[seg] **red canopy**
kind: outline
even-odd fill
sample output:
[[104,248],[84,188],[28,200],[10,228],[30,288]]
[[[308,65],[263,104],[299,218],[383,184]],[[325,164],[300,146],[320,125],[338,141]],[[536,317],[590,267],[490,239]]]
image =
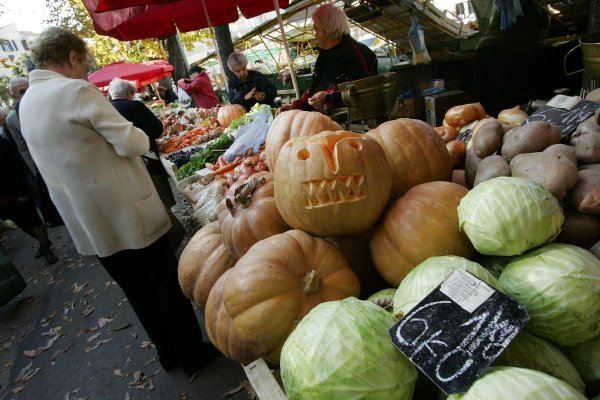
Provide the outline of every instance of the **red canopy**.
[[173,70],[172,66],[165,62],[160,64],[154,63],[154,65],[142,64],[132,64],[121,62],[117,62],[108,65],[93,73],[88,76],[88,81],[101,88],[107,86],[113,78],[119,78],[136,82],[137,87],[143,86],[161,80],[166,76],[170,76]]
[[[120,40],[133,40],[174,35],[177,31],[186,32],[213,26],[224,25],[238,20],[238,7],[245,18],[251,18],[269,11],[274,11],[274,0],[123,0],[82,0],[84,5],[92,17],[96,32],[102,35],[110,36]],[[288,6],[289,0],[277,0],[280,8]],[[143,2],[147,5],[138,5]],[[204,9],[206,5],[206,14]]]

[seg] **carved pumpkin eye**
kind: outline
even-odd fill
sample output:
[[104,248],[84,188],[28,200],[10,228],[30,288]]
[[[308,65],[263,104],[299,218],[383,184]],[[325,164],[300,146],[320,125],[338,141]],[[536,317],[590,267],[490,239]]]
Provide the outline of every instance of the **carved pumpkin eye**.
[[349,143],[351,147],[360,151],[362,150],[362,143],[352,140],[354,141],[350,141],[350,143]]
[[309,159],[311,155],[308,149],[304,148],[304,149],[299,150],[297,154],[297,158],[300,160],[305,160]]

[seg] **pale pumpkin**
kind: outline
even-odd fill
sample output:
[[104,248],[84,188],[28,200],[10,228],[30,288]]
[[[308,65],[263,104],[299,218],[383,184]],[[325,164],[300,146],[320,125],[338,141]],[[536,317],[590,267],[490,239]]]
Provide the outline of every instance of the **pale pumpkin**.
[[235,120],[246,114],[246,109],[242,105],[238,104],[227,104],[229,105],[224,105],[220,107],[217,113],[217,120],[222,127],[227,128]]
[[474,255],[474,248],[465,233],[459,230],[457,208],[461,199],[469,192],[465,187],[451,182],[429,182],[414,187],[393,203],[375,229],[371,238],[371,253],[377,269],[390,285],[397,287],[403,278],[416,266],[430,257],[437,256],[454,255],[469,258]]
[[227,270],[233,267],[236,261],[227,250],[224,245],[219,222],[215,220],[195,233],[182,252],[179,260],[178,271],[178,277],[179,283],[185,296],[203,308],[205,306],[210,290],[219,277]]
[[290,229],[281,216],[275,204],[273,173],[266,171],[262,171],[252,175],[246,180],[238,181],[229,189],[225,197],[219,204],[217,210],[225,247],[237,259],[241,258],[253,244],[263,239]]
[[247,349],[253,349],[255,358],[266,357],[273,362],[278,361],[280,349],[288,336],[307,313],[319,303],[360,295],[360,285],[356,276],[338,249],[324,239],[313,237],[303,231],[291,230],[263,240],[254,245],[237,263],[225,281],[223,291],[223,303],[232,320],[234,332]]
[[267,164],[270,171],[274,172],[276,167],[277,157],[281,148],[288,140],[302,136],[310,136],[328,130],[338,130],[343,129],[339,124],[320,112],[312,111],[291,110],[279,114],[273,121],[269,128],[265,143],[265,151]]
[[391,200],[397,199],[411,188],[419,184],[432,181],[451,181],[453,166],[452,160],[443,140],[431,126],[422,121],[414,119],[401,118],[396,120],[388,121],[371,130],[366,134],[377,140],[384,150],[392,172],[392,187]]
[[223,289],[226,279],[233,270],[228,270],[218,279],[211,290],[206,303],[204,318],[207,336],[216,348],[227,357],[235,361],[246,364],[256,360],[256,354],[239,339],[233,328],[233,320],[226,310],[223,303]]
[[372,228],[381,215],[388,203],[391,186],[390,169],[384,151],[376,141],[369,136],[347,131],[326,131],[312,136],[295,138],[289,141],[282,147],[278,157],[278,167],[275,172],[275,201],[284,220],[293,228],[303,230],[316,236],[331,236],[359,234]]

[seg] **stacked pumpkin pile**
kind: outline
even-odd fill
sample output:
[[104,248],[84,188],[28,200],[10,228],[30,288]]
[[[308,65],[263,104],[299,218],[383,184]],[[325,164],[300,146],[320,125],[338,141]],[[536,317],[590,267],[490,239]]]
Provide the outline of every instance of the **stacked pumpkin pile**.
[[[179,280],[185,294],[204,309],[207,335],[223,354],[238,362],[247,363],[261,357],[274,364],[280,363],[288,398],[354,398],[411,399],[417,377],[416,368],[393,347],[387,331],[396,320],[392,314],[370,302],[358,300],[390,286],[396,296],[409,275],[424,270],[438,271],[435,279],[454,268],[472,269],[470,259],[478,255],[471,234],[459,229],[459,207],[469,192],[467,185],[452,182],[454,165],[464,164],[464,153],[454,163],[442,135],[421,120],[401,119],[386,122],[364,135],[342,130],[339,125],[320,113],[293,110],[279,115],[272,123],[267,138],[265,152],[269,171],[263,171],[233,184],[218,208],[218,219],[197,232],[182,253],[179,266]],[[455,267],[443,268],[421,266],[441,256],[453,257]],[[556,230],[520,252],[553,239],[563,222],[553,218],[552,229]],[[429,285],[410,278],[420,290]],[[477,110],[475,120],[486,116]],[[402,310],[394,304],[398,317]],[[460,124],[472,122],[461,119]]]

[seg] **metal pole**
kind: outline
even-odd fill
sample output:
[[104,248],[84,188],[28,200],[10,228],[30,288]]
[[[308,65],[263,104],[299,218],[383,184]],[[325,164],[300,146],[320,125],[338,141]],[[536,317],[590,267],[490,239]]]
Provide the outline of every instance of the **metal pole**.
[[293,85],[297,98],[301,96],[299,88],[296,73],[291,56],[288,44],[287,39],[282,20],[279,7],[278,0],[273,0],[274,6],[277,16],[277,18],[280,29],[283,42],[287,58]]

